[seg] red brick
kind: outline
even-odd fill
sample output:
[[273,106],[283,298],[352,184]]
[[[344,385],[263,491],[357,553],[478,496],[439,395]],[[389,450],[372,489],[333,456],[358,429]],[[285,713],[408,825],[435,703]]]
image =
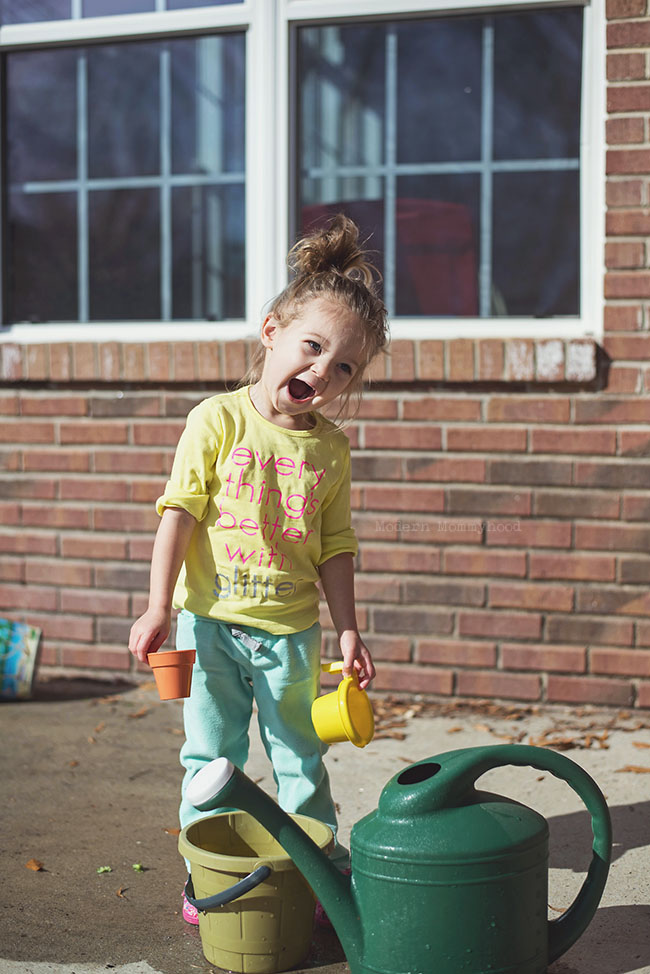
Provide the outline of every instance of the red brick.
[[541,686],[540,678],[531,674],[523,674],[507,673],[496,671],[483,672],[477,671],[459,671],[457,675],[457,683],[456,690],[457,694],[478,697],[530,700],[536,700],[540,698]]
[[369,485],[363,488],[363,510],[370,513],[374,510],[396,512],[414,512],[431,513],[442,512],[444,508],[444,490],[431,487],[422,488],[411,486],[404,487],[376,486]]
[[467,667],[490,667],[496,665],[496,644],[492,642],[441,640],[430,641],[421,640],[416,643],[415,661],[424,664],[430,664]]
[[479,339],[477,343],[477,373],[476,378],[480,381],[500,381],[504,379],[505,347],[503,340],[491,339]]
[[25,451],[23,458],[25,472],[87,472],[89,468],[89,456],[81,451],[59,449],[53,450],[42,450],[38,452]]
[[650,584],[650,561],[647,557],[629,558],[624,557],[619,559],[619,564],[620,580],[622,584],[641,584],[646,585]]
[[66,382],[70,380],[73,374],[72,353],[72,345],[68,343],[53,343],[50,347],[50,360],[51,378],[53,381]]
[[96,355],[97,347],[94,343],[88,342],[84,343],[80,342],[76,342],[71,345],[72,355],[72,378],[78,381],[89,380],[95,380],[98,376],[98,371],[96,365]]
[[198,363],[198,378],[202,381],[213,382],[222,377],[222,370],[220,362],[222,343],[214,341],[212,342],[201,343],[197,353]]
[[487,413],[488,422],[537,423],[564,423],[570,421],[570,399],[563,397],[524,397],[514,395],[506,397],[494,396],[488,400]]
[[535,346],[535,377],[538,382],[558,382],[564,380],[565,370],[565,350],[564,343],[557,339],[550,339],[545,341],[536,341]]
[[590,654],[590,668],[592,673],[625,676],[633,676],[650,677],[650,651],[638,650],[626,650],[603,648],[594,648]]
[[376,690],[389,690],[393,692],[434,694],[447,696],[453,694],[453,672],[448,670],[440,670],[419,666],[408,666],[404,665],[392,666],[381,665],[378,669],[373,685]]
[[607,78],[611,81],[620,81],[645,80],[646,76],[646,71],[645,54],[641,52],[632,52],[630,53],[611,53],[607,55]]
[[535,376],[535,352],[533,340],[521,340],[509,339],[505,344],[505,376],[507,381],[532,381]]
[[549,643],[610,644],[618,646],[632,646],[634,637],[634,624],[631,620],[595,618],[584,616],[556,614],[548,617],[546,625],[546,638]]
[[542,618],[539,613],[515,613],[496,611],[478,611],[474,612],[459,612],[458,619],[458,631],[461,636],[484,636],[488,638],[539,638],[541,634],[541,626]]
[[393,481],[401,481],[403,477],[402,457],[398,455],[361,453],[352,452],[352,481],[357,482],[368,481],[372,482]]
[[384,571],[388,563],[392,572],[436,572],[440,570],[441,554],[437,548],[433,548],[422,545],[407,544],[379,545],[362,545],[359,557],[361,570],[366,571]]
[[627,520],[640,520],[646,522],[650,519],[650,495],[646,494],[634,495],[624,495],[623,502],[623,518]]
[[546,698],[550,703],[596,703],[609,706],[629,706],[633,700],[633,691],[631,685],[626,681],[584,676],[568,676],[548,675]]
[[16,503],[4,503],[0,505],[0,524],[9,525],[19,525],[21,521],[22,508],[20,504]]
[[76,423],[62,423],[60,427],[60,440],[62,444],[126,444],[128,440],[128,430],[124,423],[98,422],[94,420]]
[[61,603],[60,607],[62,612],[67,612],[97,616],[102,615],[120,616],[125,617],[130,614],[130,597],[128,593],[114,592],[105,592],[93,591],[90,599],[88,590],[79,590],[63,589],[60,594]]
[[119,381],[124,378],[124,373],[122,365],[122,356],[121,354],[123,346],[118,342],[102,342],[97,345],[97,350],[99,369],[99,375],[102,380],[108,382],[114,382]]
[[444,552],[443,571],[448,574],[479,575],[490,577],[495,575],[504,576],[523,577],[526,573],[526,554],[522,552],[516,552],[479,549],[457,549]]
[[185,342],[174,342],[171,346],[171,353],[173,369],[173,377],[176,382],[187,381],[194,381],[197,377],[195,363],[195,347],[193,343]]
[[610,20],[622,18],[630,18],[643,17],[646,13],[646,0],[607,0],[606,5],[606,16]]
[[646,683],[640,682],[637,689],[637,696],[636,703],[639,708],[650,708],[650,682]]
[[481,401],[477,398],[473,399],[465,395],[456,397],[439,397],[417,398],[413,399],[405,398],[403,405],[404,416],[405,420],[464,421],[479,421],[481,417]]
[[534,506],[534,514],[539,517],[617,519],[620,515],[620,497],[610,491],[591,491],[582,489],[574,492],[569,492],[565,490],[541,490],[535,493]]
[[614,615],[625,615],[646,616],[650,615],[650,593],[635,587],[630,588],[619,585],[617,586],[593,586],[578,592],[576,608],[578,612]]
[[609,368],[606,392],[610,394],[620,395],[637,394],[643,390],[643,374],[640,368],[633,367],[619,366],[615,363]]
[[159,521],[156,511],[150,508],[143,510],[136,508],[99,508],[94,511],[93,520],[93,526],[95,530],[112,532],[125,531],[143,532],[144,531],[156,531]]
[[27,377],[30,381],[45,380],[49,379],[50,375],[49,356],[49,345],[30,345],[25,348],[23,356],[23,360]]
[[[607,49],[620,48],[631,48],[638,47],[647,48],[650,44],[650,21],[628,22],[609,24],[607,30]],[[638,5],[645,0],[632,0]],[[618,0],[619,4],[627,0]],[[610,0],[610,3],[616,1]]]
[[432,483],[440,482],[467,481],[474,483],[485,481],[485,461],[472,458],[444,457],[431,459],[427,458],[420,459],[407,458],[405,462],[407,479],[417,481],[425,480]]
[[447,447],[448,451],[469,452],[473,451],[486,452],[521,452],[527,449],[527,431],[523,428],[491,426],[478,426],[476,427],[450,427],[447,432]]
[[604,319],[605,331],[635,331],[641,328],[643,323],[642,314],[639,305],[611,305],[606,307],[604,314]]
[[445,342],[441,341],[431,341],[423,340],[416,344],[418,359],[417,373],[420,380],[439,381],[445,379],[445,365],[444,361],[445,351]]
[[391,608],[381,609],[374,609],[372,614],[373,622],[373,630],[386,634],[393,633],[404,635],[411,633],[418,634],[422,632],[448,634],[453,630],[454,618],[451,612],[435,609],[415,609],[408,607],[396,606]]
[[589,427],[581,428],[575,426],[569,427],[554,427],[550,426],[546,428],[532,428],[531,433],[531,451],[535,453],[559,453],[569,456],[574,453],[581,454],[616,454],[616,430],[613,428],[609,430],[595,430]]
[[[389,636],[385,637],[378,634],[372,634],[371,640],[373,661],[374,660],[376,664],[380,661],[399,662],[409,662],[411,659],[411,640],[408,638],[401,638],[394,636]],[[336,686],[338,682],[338,677],[334,682]]]
[[133,443],[138,446],[156,446],[161,445],[175,448],[184,429],[184,422],[153,422],[153,423],[138,421],[133,424]]
[[66,535],[61,538],[61,553],[64,558],[85,558],[91,561],[120,560],[127,558],[127,543],[124,537],[109,538],[102,535],[87,533],[82,535]]
[[376,574],[357,574],[355,581],[355,594],[358,602],[377,602],[386,603],[402,601],[402,586],[393,575],[388,576]]
[[643,118],[638,116],[631,117],[619,117],[608,120],[606,124],[606,138],[609,145],[619,144],[641,143],[645,143],[645,123]]
[[415,343],[409,340],[398,340],[391,343],[390,353],[390,373],[392,381],[412,381],[416,378],[415,369]]
[[[49,555],[55,555],[57,551],[57,540],[54,535],[27,531],[22,527],[20,532],[0,533],[0,551],[12,554]],[[0,512],[0,522],[2,517]]]
[[[29,559],[26,565],[26,581],[31,584],[42,583],[46,585],[55,583],[57,587],[62,586],[90,586],[92,578],[90,566],[84,563],[77,563],[70,561],[63,561],[59,559],[48,561],[43,559],[33,560]],[[89,595],[86,591],[86,600]]]
[[19,411],[19,400],[18,395],[14,393],[4,394],[0,391],[0,415],[5,416],[16,416]]
[[82,530],[90,527],[90,515],[88,510],[81,510],[77,507],[49,506],[38,507],[25,505],[23,512],[23,522],[24,526]]
[[575,404],[575,419],[577,424],[585,424],[589,423],[616,426],[624,424],[650,424],[650,401],[638,398],[628,397],[622,397],[610,398],[602,396],[598,399],[578,399]]
[[530,552],[530,577],[540,579],[545,578],[550,580],[563,578],[568,580],[583,581],[600,581],[613,580],[616,576],[616,558],[608,556],[599,556],[581,553],[561,553],[551,554]]
[[22,379],[24,375],[23,370],[22,347],[15,343],[7,342],[5,343],[0,343],[0,380],[15,381]]
[[628,524],[617,524],[613,525],[601,524],[577,524],[575,530],[575,548],[588,550],[639,551],[647,552],[650,548],[650,529]]
[[53,612],[57,610],[57,589],[31,585],[1,584],[0,589],[0,610],[28,610],[49,611]]
[[[606,203],[608,207],[632,207],[636,206],[641,207],[644,202],[644,184],[642,179],[628,179],[620,178],[618,179],[608,179],[606,186]],[[607,322],[607,308],[604,315]]]
[[520,519],[501,523],[496,521],[490,522],[486,540],[488,545],[512,546],[519,547],[568,548],[571,544],[571,524],[567,522],[548,520],[531,520]]
[[530,514],[532,509],[531,503],[532,493],[527,490],[513,490],[484,487],[449,487],[446,491],[445,513],[454,515],[465,514],[483,519],[489,515],[499,515],[510,516]]
[[73,500],[82,500],[90,502],[105,501],[128,501],[129,485],[123,480],[103,479],[95,476],[83,478],[62,478],[60,484],[60,495],[62,501]]
[[389,420],[398,418],[398,403],[395,397],[382,397],[378,395],[372,395],[366,394],[362,399],[359,411],[357,415],[357,420],[370,419],[382,419]]
[[[142,503],[154,505],[159,496],[162,494],[164,485],[160,477],[152,480],[135,480],[130,483],[130,500],[135,503],[142,504]],[[356,491],[354,487],[352,494]]]
[[0,425],[0,442],[23,444],[30,443],[53,444],[55,440],[53,423],[17,420],[15,421],[3,421]]
[[618,269],[636,269],[644,267],[646,262],[645,249],[645,245],[640,242],[626,242],[617,241],[606,246],[605,260],[607,268]]
[[394,424],[388,423],[377,424],[365,423],[363,430],[366,449],[429,450],[440,450],[442,445],[442,437],[440,428],[434,426],[399,423]]
[[469,581],[405,579],[402,586],[403,600],[408,605],[420,603],[425,603],[431,605],[458,605],[481,606],[485,605],[485,586],[480,583]]
[[[650,298],[650,272],[635,271],[631,272],[622,272],[610,271],[605,276],[605,297],[613,299],[624,298]],[[649,173],[650,171],[650,152],[649,154]]]
[[628,236],[639,235],[647,235],[650,231],[650,211],[637,209],[624,209],[620,210],[611,210],[606,213],[606,231],[608,235],[624,235]]
[[151,381],[158,382],[164,382],[170,380],[172,371],[171,364],[170,344],[166,342],[152,342],[147,346],[148,358],[148,376]]
[[95,646],[90,646],[86,648],[63,647],[61,651],[61,665],[71,667],[128,672],[131,666],[131,656],[126,649],[109,650]]
[[606,488],[642,488],[649,482],[650,464],[642,463],[631,464],[620,461],[611,463],[594,461],[592,462],[582,461],[575,464],[575,484]]
[[166,474],[170,468],[169,456],[159,451],[123,451],[107,450],[102,452],[94,451],[94,463],[95,469],[98,473],[133,474]]
[[84,416],[87,412],[86,401],[84,397],[74,396],[48,395],[28,396],[24,394],[21,397],[21,412],[23,416]]
[[474,364],[475,341],[470,339],[454,339],[446,342],[447,362],[447,379],[451,382],[473,382],[475,373]]
[[565,585],[546,585],[529,582],[522,584],[517,584],[510,582],[508,584],[500,583],[491,583],[488,588],[488,603],[490,607],[527,609],[538,609],[544,611],[572,611],[574,597],[572,587]]
[[584,647],[567,646],[563,645],[525,644],[504,644],[501,649],[501,663],[505,669],[534,670],[545,672],[562,672],[581,673],[586,671],[586,665],[587,653]]

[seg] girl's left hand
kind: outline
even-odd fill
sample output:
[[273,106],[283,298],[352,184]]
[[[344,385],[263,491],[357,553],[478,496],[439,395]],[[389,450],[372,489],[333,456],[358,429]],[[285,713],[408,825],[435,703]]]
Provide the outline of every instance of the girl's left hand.
[[339,643],[343,658],[343,676],[352,676],[356,671],[359,681],[359,689],[366,689],[376,674],[371,655],[357,631],[351,630],[346,630],[341,635]]

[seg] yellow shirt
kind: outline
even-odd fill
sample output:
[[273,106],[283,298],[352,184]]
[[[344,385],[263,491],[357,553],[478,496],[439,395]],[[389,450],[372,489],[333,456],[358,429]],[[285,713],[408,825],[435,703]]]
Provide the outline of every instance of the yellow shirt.
[[248,387],[206,399],[190,412],[175,455],[171,476],[156,506],[160,515],[166,507],[183,508],[197,520],[174,594],[174,605],[200,615],[280,634],[305,630],[318,621],[318,566],[340,552],[356,553],[357,545],[350,518],[350,452],[348,439],[336,426],[317,413],[315,428],[305,431],[286,430],[264,419],[251,404]]

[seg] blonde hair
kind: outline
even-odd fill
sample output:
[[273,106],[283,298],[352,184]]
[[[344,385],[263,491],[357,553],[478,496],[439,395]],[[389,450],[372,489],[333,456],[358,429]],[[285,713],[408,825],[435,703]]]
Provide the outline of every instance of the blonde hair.
[[[338,214],[324,227],[307,234],[294,245],[288,256],[288,265],[294,277],[272,302],[267,313],[283,328],[300,316],[304,307],[314,299],[323,299],[343,305],[356,316],[361,326],[363,363],[342,398],[338,417],[349,414],[349,403],[354,398],[357,410],[360,402],[365,369],[375,356],[388,346],[388,327],[386,307],[376,291],[378,275],[359,242],[359,230],[355,223],[343,214]],[[262,372],[265,348],[261,345],[255,352],[244,382],[248,384],[258,381]]]

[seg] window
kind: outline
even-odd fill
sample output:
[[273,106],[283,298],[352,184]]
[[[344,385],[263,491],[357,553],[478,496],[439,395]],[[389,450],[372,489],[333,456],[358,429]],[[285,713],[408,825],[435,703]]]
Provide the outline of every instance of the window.
[[235,0],[213,4],[184,0],[0,0],[0,53],[4,58],[5,134],[2,287],[4,325],[62,323],[181,323],[189,337],[192,322],[216,335],[247,334],[256,327],[263,306],[286,282],[284,257],[295,236],[341,210],[356,219],[376,256],[395,333],[426,337],[452,323],[453,332],[580,335],[597,329],[602,241],[602,154],[592,135],[602,120],[603,2],[495,2],[464,10],[461,0],[329,0]]

